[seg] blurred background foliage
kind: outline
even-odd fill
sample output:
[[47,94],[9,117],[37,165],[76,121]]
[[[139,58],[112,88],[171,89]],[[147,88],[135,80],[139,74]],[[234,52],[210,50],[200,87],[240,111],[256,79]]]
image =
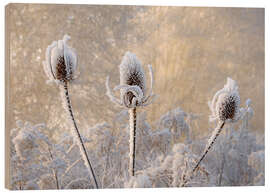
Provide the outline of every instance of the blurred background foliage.
[[9,123],[10,127],[15,127],[16,120],[25,120],[35,123],[45,122],[54,132],[53,136],[57,139],[58,133],[70,126],[65,119],[66,115],[61,104],[59,89],[55,84],[51,85],[46,84],[47,79],[43,69],[42,63],[45,59],[46,48],[52,41],[60,39],[66,34],[71,36],[69,43],[78,53],[80,75],[76,83],[69,88],[75,116],[83,133],[87,128],[104,121],[111,124],[117,114],[121,109],[113,105],[106,95],[105,81],[107,76],[111,76],[111,84],[119,85],[119,71],[118,67],[124,54],[128,50],[136,54],[143,64],[152,64],[155,78],[154,92],[158,95],[158,99],[151,105],[138,111],[147,111],[148,123],[153,124],[162,115],[178,106],[182,107],[185,112],[192,112],[200,115],[199,128],[196,132],[207,132],[209,127],[208,118],[210,112],[207,103],[216,91],[222,88],[228,76],[238,82],[242,107],[246,98],[251,98],[255,114],[251,122],[251,128],[257,132],[264,134],[264,78],[265,74],[264,57],[264,9],[258,8],[220,8],[178,7],[130,6],[71,5],[26,4],[11,4],[7,18],[10,41],[10,71],[9,78],[10,82],[9,109],[10,116]]

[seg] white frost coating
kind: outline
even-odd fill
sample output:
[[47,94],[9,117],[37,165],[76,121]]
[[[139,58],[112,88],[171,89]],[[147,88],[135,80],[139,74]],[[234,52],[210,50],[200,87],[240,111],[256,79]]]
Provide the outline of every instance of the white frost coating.
[[252,102],[251,99],[248,98],[246,101],[246,106],[249,107],[250,106]]
[[73,113],[71,104],[68,92],[68,83],[64,81],[64,85],[60,86],[61,88],[61,94],[62,102],[63,106],[67,113],[69,118],[70,122],[73,126],[71,130],[72,135],[74,138],[75,143],[78,145],[80,151],[79,151],[81,155],[85,165],[88,169],[90,174],[92,174],[93,180],[94,178],[96,188],[98,188],[98,186],[94,172],[90,162],[90,160],[87,154],[87,151],[85,147],[83,138],[80,133],[78,128],[77,127]]
[[125,101],[124,96],[129,93],[127,92],[131,92],[134,96],[132,100],[132,102],[130,106],[132,108],[136,106],[136,104],[141,104],[142,102],[143,97],[143,93],[140,87],[136,85],[132,86],[126,85],[120,85],[114,88],[114,90],[116,90],[120,89],[122,93],[121,97],[123,97],[121,100],[124,101],[124,99]]
[[148,175],[146,174],[142,174],[135,178],[136,177],[132,177],[129,182],[126,183],[125,187],[130,188],[150,188],[152,184],[150,179]]
[[118,105],[128,108],[133,108],[137,106],[146,106],[152,103],[155,98],[155,96],[152,91],[154,82],[153,75],[152,66],[148,65],[150,80],[150,87],[149,92],[147,97],[146,94],[146,83],[145,74],[142,66],[136,55],[130,52],[126,52],[119,67],[120,73],[120,85],[116,86],[113,90],[120,90],[120,99],[118,99],[113,95],[109,86],[109,76],[106,81],[106,87],[107,91],[106,93],[112,102],[116,103]]
[[212,142],[214,142],[214,140],[220,132],[222,129],[219,125],[218,127],[216,127],[212,133],[210,138],[208,139],[208,143],[204,151],[204,152],[208,149]]
[[23,129],[21,129],[15,138],[13,138],[12,142],[14,143],[15,149],[18,154],[21,158],[21,159],[25,159],[29,158],[32,154],[34,154],[35,149],[38,147],[37,142],[36,144],[36,139],[35,135],[27,130]]
[[265,154],[264,150],[260,150],[260,151],[253,152],[249,155],[248,160],[248,165],[255,169],[258,172],[264,171],[265,169]]
[[50,80],[54,80],[54,78],[51,67],[51,52],[52,48],[56,46],[57,44],[57,43],[55,40],[52,44],[47,47],[46,54],[46,61],[43,62],[43,64],[44,70],[49,79]]
[[178,137],[184,133],[187,138],[191,137],[189,135],[189,133],[190,133],[188,124],[187,123],[185,119],[189,115],[183,111],[180,107],[179,107],[170,111],[164,115],[160,117],[159,128],[159,130],[162,130],[162,128],[167,128]]
[[87,179],[81,178],[83,179],[75,179],[65,186],[65,189],[89,189],[94,188],[90,185],[89,184],[89,183]]
[[128,51],[125,54],[120,65],[119,64],[120,74],[120,85],[129,85],[129,82],[133,77],[137,79],[133,79],[137,84],[135,85],[139,86],[144,94],[145,96],[146,82],[144,71],[141,63],[136,56],[136,55]]
[[[165,113],[153,124],[148,124],[147,113],[139,113],[137,119],[136,146],[138,147],[136,153],[136,177],[128,178],[129,154],[129,128],[127,128],[128,110],[124,110],[123,120],[120,120],[116,115],[111,124],[102,121],[89,129],[86,136],[90,142],[88,148],[89,155],[93,155],[90,160],[95,164],[95,168],[98,173],[101,188],[145,187],[179,187],[184,179],[188,179],[195,164],[202,152],[207,142],[205,136],[201,135],[191,137],[191,143],[187,144],[183,138],[176,137],[177,141],[173,142],[171,139],[179,135],[170,128],[176,127],[179,131],[183,124],[183,118],[189,118],[184,116],[185,112],[178,108]],[[26,189],[25,185],[32,181],[38,182],[40,189],[56,189],[56,183],[58,180],[60,189],[67,188],[69,184],[74,184],[72,187],[83,188],[85,184],[90,188],[94,188],[89,182],[89,173],[83,162],[77,145],[71,140],[74,136],[69,132],[65,133],[67,134],[54,132],[54,137],[59,136],[56,140],[52,141],[51,151],[53,156],[53,160],[48,157],[47,146],[43,141],[44,137],[34,131],[38,130],[50,139],[52,135],[48,132],[53,130],[50,128],[42,129],[42,124],[36,124],[34,125],[19,121],[18,122],[11,139],[15,139],[17,135],[21,135],[20,130],[28,131],[32,134],[40,152],[32,151],[25,159],[21,160],[18,152],[13,150],[15,145],[12,140],[11,163],[12,170],[11,177],[12,189]],[[243,120],[232,128],[229,138],[222,132],[218,138],[214,146],[200,166],[191,180],[185,186],[204,186],[257,185],[263,186],[265,182],[264,172],[264,135],[254,132],[251,127],[248,131],[247,126],[252,127],[252,124],[246,124],[244,119],[249,114],[247,106],[243,109],[246,115]],[[187,121],[188,126],[191,130],[192,126],[198,128],[194,123]],[[57,176],[51,171],[55,169],[48,169],[48,165],[56,168]],[[79,183],[77,179],[86,179],[85,183]],[[65,131],[72,129],[70,124]],[[68,148],[75,146],[71,151]],[[62,164],[64,160],[66,166]]]
[[47,47],[46,54],[46,60],[43,64],[44,70],[46,74],[50,81],[55,81],[58,85],[59,81],[57,77],[57,68],[59,64],[59,59],[62,58],[64,59],[65,69],[66,73],[66,77],[65,78],[70,81],[74,79],[77,65],[77,54],[74,49],[69,47],[66,42],[70,39],[70,36],[66,35],[63,38],[63,40],[53,41],[52,44]]
[[255,176],[253,181],[254,185],[256,185],[261,186],[265,184],[265,154],[264,150],[259,150],[261,151],[253,152],[248,156],[248,165],[252,167],[255,171]]
[[122,105],[122,104],[120,100],[118,99],[113,95],[109,86],[109,75],[106,79],[106,94],[110,99],[110,100],[116,104],[120,105],[121,107]]
[[[187,162],[194,162],[194,157],[186,145],[182,144],[175,144],[173,147],[171,152],[164,158],[156,157],[156,160],[152,162],[148,168],[138,171],[136,176],[129,179],[129,181],[125,183],[125,188],[138,188],[173,187],[180,187],[182,180],[182,175],[191,168]],[[158,162],[155,164],[153,163]]]
[[222,108],[222,104],[223,104],[230,99],[231,99],[235,102],[234,104],[235,106],[234,107],[235,109],[233,119],[229,119],[228,121],[234,122],[239,120],[240,116],[240,107],[239,109],[240,103],[240,98],[236,81],[235,81],[228,77],[226,85],[224,85],[224,88],[218,91],[217,92],[214,96],[211,102],[209,100],[208,104],[212,114],[211,114],[209,118],[210,122],[212,122],[216,120],[220,120],[220,116],[221,118],[222,116],[220,113],[220,108]]
[[136,117],[136,112],[134,112],[134,109],[129,109],[129,113],[130,117],[129,122],[130,120],[130,137],[129,142],[130,146],[128,147],[130,148],[129,155],[129,172],[131,177],[132,175],[132,173],[134,161],[133,154],[136,153],[132,150],[134,150],[134,130],[136,129],[134,124],[135,122],[136,120],[137,122],[135,115]]
[[[74,125],[73,127],[72,125],[71,134],[75,143],[79,148],[80,151],[79,151],[82,157],[83,162],[84,160],[84,165],[86,166],[90,173],[91,173],[91,169],[88,163],[87,158],[84,152],[79,136],[75,129]],[[68,106],[70,105],[71,109],[72,108],[71,104],[68,104],[67,99],[65,94],[65,90],[64,87],[61,86],[60,88],[61,90],[60,94],[61,92],[62,105],[65,110],[66,113],[68,118],[68,121],[73,125],[73,120],[70,114]]]
[[69,111],[68,105],[65,93],[65,90],[63,86],[60,86],[60,94],[62,106],[64,109],[67,115],[68,119],[71,124],[73,124],[73,122],[70,116]]

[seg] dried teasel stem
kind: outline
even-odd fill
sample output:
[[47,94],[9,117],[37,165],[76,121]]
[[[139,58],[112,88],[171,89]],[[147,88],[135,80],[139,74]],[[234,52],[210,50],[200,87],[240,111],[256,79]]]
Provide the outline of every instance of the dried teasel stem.
[[80,149],[85,162],[85,163],[91,172],[93,178],[95,183],[95,185],[97,189],[99,188],[94,171],[92,167],[92,165],[89,158],[83,141],[77,126],[73,113],[70,99],[68,89],[68,83],[66,80],[63,85],[64,89],[66,102],[67,106],[68,113],[73,123],[74,128],[78,143]]
[[217,138],[221,132],[223,127],[224,127],[225,123],[226,122],[222,122],[218,127],[217,132],[214,136],[214,137],[210,142],[208,146],[206,148],[203,154],[193,169],[192,172],[196,171],[196,170],[201,162],[205,157],[209,151],[211,149]]
[[60,85],[62,98],[63,102],[63,106],[67,112],[69,117],[73,124],[73,134],[78,146],[79,146],[80,152],[83,159],[84,163],[89,170],[90,176],[92,175],[94,179],[96,188],[98,188],[98,184],[91,164],[81,136],[75,121],[69,97],[68,88],[68,83],[72,83],[72,82],[76,77],[76,67],[78,62],[77,55],[76,51],[72,48],[68,46],[67,42],[71,36],[65,35],[62,40],[55,41],[47,47],[46,54],[46,60],[43,64],[44,69],[46,74],[49,79],[49,82],[53,81],[58,85]]
[[150,77],[150,81],[151,83],[148,95],[146,95],[146,79],[144,71],[141,63],[135,54],[130,52],[126,52],[119,67],[120,73],[120,85],[116,86],[113,90],[120,90],[120,99],[115,98],[115,97],[111,91],[109,85],[109,77],[107,77],[106,85],[107,93],[106,93],[112,102],[122,107],[129,109],[130,123],[130,142],[129,140],[130,149],[129,158],[130,156],[129,165],[129,176],[131,177],[135,175],[135,165],[136,143],[136,107],[143,107],[148,105],[152,103],[155,95],[153,93],[153,82],[154,84],[152,66],[148,65]]
[[131,176],[135,176],[135,164],[136,146],[136,126],[137,128],[136,119],[136,108],[131,108],[130,110],[129,108],[129,112],[130,130],[130,153],[129,170],[129,175]]
[[210,117],[210,121],[218,120],[219,124],[219,125],[214,131],[211,137],[208,142],[209,142],[204,152],[199,160],[191,172],[189,179],[184,178],[183,182],[181,186],[185,186],[188,180],[189,180],[193,178],[193,174],[197,169],[215,142],[221,131],[227,121],[234,122],[238,121],[240,119],[241,115],[239,105],[240,107],[240,98],[238,90],[238,87],[235,81],[230,78],[227,78],[227,82],[223,89],[217,91],[213,98],[212,102],[209,102],[209,106],[211,111],[212,111],[212,115]]
[[225,123],[223,120],[216,129],[216,133],[214,133],[214,134],[210,139],[209,143],[205,149],[204,152],[200,158],[197,162],[195,166],[193,167],[190,177],[186,179],[184,177],[184,180],[181,186],[184,187],[187,182],[192,179],[193,175],[193,174],[198,168],[200,164],[203,160],[209,151],[211,149],[217,138],[221,132],[225,124]]

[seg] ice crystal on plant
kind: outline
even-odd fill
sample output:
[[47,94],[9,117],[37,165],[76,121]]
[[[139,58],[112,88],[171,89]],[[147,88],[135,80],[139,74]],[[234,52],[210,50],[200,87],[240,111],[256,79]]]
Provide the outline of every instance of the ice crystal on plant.
[[38,146],[36,142],[36,138],[35,136],[32,132],[25,130],[20,130],[17,135],[18,136],[14,137],[12,141],[13,141],[15,148],[16,151],[20,157],[24,159],[29,158],[34,154],[34,151],[36,151]]
[[143,70],[141,62],[139,60],[136,55],[130,52],[126,52],[119,67],[120,71],[120,85],[127,85],[131,86],[135,85],[139,86],[143,94],[145,95],[146,89],[146,82],[144,70]]
[[[129,155],[128,140],[129,136],[128,129],[128,123],[125,121],[120,121],[116,115],[113,126],[103,121],[90,128],[84,137],[88,142],[88,152],[92,154],[92,159],[95,164],[96,171],[102,188],[147,187],[179,187],[185,178],[187,178],[195,163],[205,146],[207,139],[202,136],[198,136],[190,139],[190,143],[180,142],[178,134],[171,128],[175,127],[180,131],[183,125],[187,124],[189,129],[191,129],[192,122],[182,122],[189,117],[183,116],[190,113],[184,112],[182,108],[178,107],[166,113],[152,125],[147,122],[146,112],[139,113],[137,117],[138,130],[137,135],[137,144],[139,147],[136,152],[137,162],[136,177],[128,178],[128,167]],[[25,189],[34,187],[37,189],[57,189],[57,180],[60,189],[71,188],[94,188],[88,183],[90,177],[89,173],[86,169],[76,142],[70,133],[63,134],[60,141],[55,142],[50,141],[46,133],[48,129],[44,124],[33,125],[29,123],[18,121],[17,127],[13,129],[13,139],[18,138],[12,141],[12,185],[13,189]],[[185,185],[189,186],[216,186],[247,185],[264,185],[264,147],[263,140],[256,140],[256,134],[247,128],[252,126],[248,123],[251,117],[248,109],[252,109],[251,104],[247,107],[243,108],[239,129],[232,127],[237,125],[227,124],[225,128],[226,132],[221,133],[217,141],[212,150],[200,166],[198,171],[194,177]],[[27,137],[21,138],[27,142],[30,139],[36,143],[35,150],[22,155],[25,157],[20,157],[14,147],[16,142],[22,134],[23,131],[33,134],[31,138]],[[47,150],[50,146],[53,158],[51,159]],[[172,124],[172,119],[177,119],[178,124]],[[27,186],[33,182],[39,186]],[[178,139],[177,143],[173,143],[172,138]]]
[[[192,113],[186,113],[181,107],[176,107],[163,115],[151,125],[147,120],[147,112],[143,111],[137,114],[137,133],[136,138],[138,149],[136,149],[136,167],[135,176],[130,178],[128,172],[129,164],[129,150],[128,146],[129,132],[127,109],[120,111],[111,124],[104,122],[99,123],[90,128],[82,138],[93,161],[101,188],[115,188],[132,187],[136,188],[169,187],[179,187],[189,176],[200,155],[204,149],[207,138],[201,135],[190,137],[189,142],[180,140],[180,135],[188,135],[192,129],[201,129],[193,124],[194,119]],[[58,141],[52,141],[47,132],[49,128],[44,124],[33,125],[29,122],[17,121],[17,127],[11,130],[12,136],[11,147],[12,189],[51,189],[94,188],[89,182],[91,176],[87,170],[75,138],[72,133],[63,133]],[[264,185],[264,139],[259,137],[249,128],[253,126],[249,122],[253,113],[251,100],[246,100],[247,106],[241,109],[239,125],[227,124],[223,129],[227,132],[222,132],[209,154],[199,166],[192,179],[187,182],[185,186],[215,186],[250,185]],[[21,144],[36,144],[34,145],[20,145]]]
[[146,82],[144,72],[142,66],[140,62],[137,58],[136,55],[129,52],[126,52],[121,63],[119,67],[120,71],[120,84],[113,90],[120,90],[120,100],[114,97],[110,89],[109,84],[109,77],[107,77],[106,86],[107,90],[107,94],[111,101],[121,106],[129,109],[130,123],[130,154],[129,152],[130,160],[129,168],[130,176],[134,176],[135,170],[136,141],[136,129],[137,125],[136,112],[136,107],[142,106],[146,106],[151,103],[154,96],[152,92],[153,82],[153,75],[152,68],[149,64],[148,66],[150,74],[151,85],[148,96],[146,96],[146,85],[145,87]]
[[254,152],[253,152],[249,155],[248,160],[248,165],[252,167],[257,173],[261,173],[259,172],[264,171],[265,167],[265,158],[264,151],[262,150]]
[[60,82],[69,81],[73,80],[75,77],[75,73],[77,65],[77,54],[74,49],[69,47],[66,42],[71,38],[67,35],[65,35],[62,40],[54,41],[52,44],[47,47],[46,54],[46,60],[43,65],[44,65],[44,69],[46,74],[50,81],[54,81],[58,83]]
[[114,90],[120,90],[120,99],[115,98],[109,86],[109,77],[107,77],[106,84],[107,94],[111,101],[121,106],[128,108],[133,108],[137,106],[145,106],[151,103],[155,95],[152,93],[153,83],[153,74],[151,65],[148,65],[151,83],[148,95],[146,95],[146,81],[144,71],[142,66],[136,55],[130,52],[126,52],[120,65],[119,64],[120,74],[120,85],[114,88]]
[[227,82],[223,89],[219,90],[214,96],[211,102],[209,102],[209,106],[212,113],[210,117],[210,121],[218,120],[223,121],[230,121],[234,122],[238,120],[240,117],[240,97],[238,91],[238,87],[235,81],[230,78],[227,78]]

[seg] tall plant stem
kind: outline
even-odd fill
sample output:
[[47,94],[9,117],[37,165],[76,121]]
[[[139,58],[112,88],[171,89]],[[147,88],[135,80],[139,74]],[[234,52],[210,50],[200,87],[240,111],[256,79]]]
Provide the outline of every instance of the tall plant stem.
[[95,174],[93,169],[89,158],[87,154],[86,147],[85,149],[84,143],[81,136],[76,123],[75,120],[72,109],[71,102],[69,96],[68,87],[68,83],[66,82],[64,82],[64,86],[65,96],[66,101],[69,115],[73,123],[74,128],[75,132],[78,142],[78,144],[85,162],[86,162],[87,166],[91,172],[92,175],[95,183],[95,185],[97,189],[99,188],[98,185]]
[[136,106],[135,108],[129,109],[129,113],[130,129],[130,142],[129,140],[130,146],[130,155],[129,168],[129,172],[130,176],[134,176],[135,174],[135,163],[136,145],[136,126],[137,128],[136,119]]
[[207,146],[204,151],[204,152],[201,157],[197,162],[195,166],[193,167],[192,172],[189,178],[187,179],[184,178],[184,181],[181,186],[184,187],[187,182],[192,179],[193,174],[198,168],[200,164],[203,160],[215,142],[217,138],[221,132],[223,127],[224,127],[225,123],[226,122],[221,122],[217,128],[216,128],[214,132],[216,131],[216,133],[214,137]]

